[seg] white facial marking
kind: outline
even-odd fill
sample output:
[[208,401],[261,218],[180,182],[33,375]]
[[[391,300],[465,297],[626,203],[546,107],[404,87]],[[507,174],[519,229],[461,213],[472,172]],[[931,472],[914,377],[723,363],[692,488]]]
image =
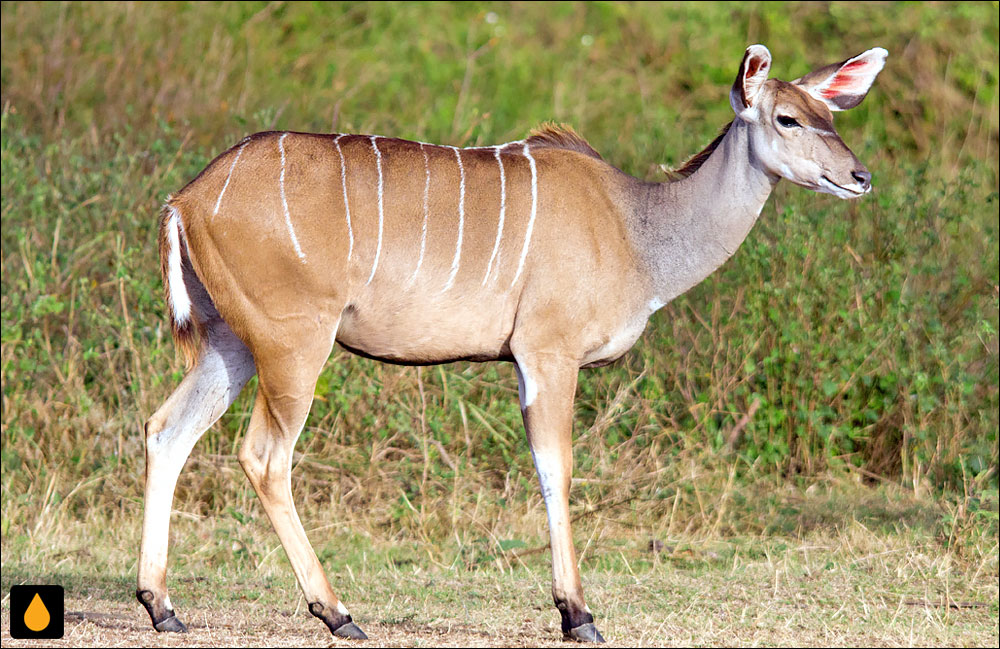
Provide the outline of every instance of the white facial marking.
[[526,231],[525,238],[518,266],[511,287],[515,285],[523,269],[531,237],[537,210],[537,171],[535,161],[530,153],[528,144],[524,144],[523,152],[529,163],[531,171],[531,191],[532,199],[530,215]]
[[248,141],[249,140],[244,140],[240,146],[235,157],[227,175],[225,182],[216,202],[213,212],[213,216],[217,215],[219,211],[223,197],[229,185],[233,172],[240,157]]
[[337,610],[341,615],[348,616],[349,612],[342,602],[338,602],[337,606]]
[[346,166],[345,159],[340,146],[339,141],[343,136],[342,134],[337,136],[334,141],[341,163],[341,173],[342,187],[345,210],[345,216],[348,230],[349,240],[348,262],[351,259],[353,250],[354,242],[349,204],[347,192],[346,177]]
[[654,313],[664,306],[665,306],[665,302],[664,302],[658,298],[652,298],[647,304],[650,313]]
[[281,170],[279,179],[280,193],[286,225],[292,242],[297,255],[301,261],[305,262],[305,256],[300,246],[291,222],[289,210],[285,192],[285,170],[286,164],[285,151],[282,143],[289,133],[283,133],[279,138],[278,142],[281,160]]
[[836,196],[842,199],[856,198],[865,194],[870,191],[870,187],[866,190],[861,190],[855,191],[845,187],[841,187],[830,182],[825,177],[821,177],[819,181],[819,185],[815,190],[824,193],[828,193]]
[[449,147],[454,151],[460,173],[459,219],[458,235],[455,254],[453,260],[450,275],[442,292],[449,290],[453,284],[459,268],[463,238],[464,222],[465,177],[464,170],[459,149],[453,147]]
[[828,130],[822,129],[807,125],[801,126],[808,132],[814,134],[822,136],[834,136],[837,135],[833,132]]
[[522,369],[518,363],[515,363],[515,368],[518,380],[519,398],[522,412],[531,406],[537,395],[537,385],[528,373]]
[[423,261],[425,252],[429,210],[429,196],[430,174],[428,154],[425,149],[425,145],[420,142],[420,147],[424,158],[425,170],[425,184],[423,196],[423,219],[420,250],[416,267],[413,274],[410,279],[409,284],[412,285],[415,281]]
[[383,225],[383,178],[381,162],[381,154],[376,143],[376,136],[371,136],[370,140],[374,151],[376,155],[376,159],[378,176],[378,235],[376,252],[371,272],[366,284],[370,284],[375,274],[377,268],[382,247]]
[[500,181],[500,209],[497,233],[493,249],[482,283],[484,287],[488,279],[494,262],[498,254],[505,217],[505,174],[502,160],[500,152],[502,146],[494,147],[494,155],[497,161],[499,167]]
[[180,244],[180,234],[182,227],[179,211],[175,207],[170,206],[167,226],[168,244],[168,271],[171,306],[175,321],[180,327],[190,319],[191,301],[183,277]]

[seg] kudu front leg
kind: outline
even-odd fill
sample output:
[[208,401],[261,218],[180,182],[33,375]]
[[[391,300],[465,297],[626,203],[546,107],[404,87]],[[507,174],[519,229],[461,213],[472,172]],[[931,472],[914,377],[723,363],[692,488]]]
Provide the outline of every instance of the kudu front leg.
[[569,499],[572,470],[572,425],[573,407],[578,371],[577,363],[549,355],[515,355],[522,411],[527,435],[547,511],[550,536],[553,574],[552,593],[555,604],[560,613],[564,638],[584,642],[605,642],[594,624],[593,616],[585,602],[571,533]]

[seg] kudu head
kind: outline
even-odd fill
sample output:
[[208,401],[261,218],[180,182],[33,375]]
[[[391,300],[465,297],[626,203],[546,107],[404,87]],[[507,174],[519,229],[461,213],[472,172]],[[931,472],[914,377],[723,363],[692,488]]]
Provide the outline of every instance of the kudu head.
[[771,54],[763,45],[751,45],[746,51],[729,98],[738,118],[749,126],[752,154],[764,171],[810,189],[847,199],[861,196],[871,190],[871,174],[846,145],[834,129],[831,112],[852,108],[861,102],[884,65],[887,55],[886,49],[875,48],[842,62],[820,68],[790,83],[767,77],[771,66]]

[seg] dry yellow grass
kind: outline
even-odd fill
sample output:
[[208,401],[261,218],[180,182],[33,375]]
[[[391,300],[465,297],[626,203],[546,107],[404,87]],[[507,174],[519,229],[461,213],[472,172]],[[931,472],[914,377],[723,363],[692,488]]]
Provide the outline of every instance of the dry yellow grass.
[[[872,577],[859,584],[856,578],[839,571],[823,571],[821,563],[831,555],[822,547],[803,545],[783,561],[734,562],[735,567],[704,571],[664,570],[633,576],[598,574],[587,579],[588,592],[610,646],[710,645],[715,646],[779,645],[784,646],[997,646],[996,593],[980,593],[981,601],[954,600],[963,608],[949,608],[935,576],[925,581],[926,596],[894,592],[898,583],[892,576]],[[546,568],[536,567],[505,574],[495,570],[460,575],[438,570],[400,575],[387,571],[372,576],[374,583],[359,588],[360,599],[352,608],[371,639],[365,646],[553,646],[561,644],[557,617],[549,610]],[[191,632],[186,635],[156,634],[139,605],[103,599],[71,597],[67,600],[66,635],[60,642],[13,641],[7,634],[9,610],[3,610],[4,646],[336,646],[350,644],[334,638],[293,599],[281,604],[242,601],[220,606],[208,594],[182,612]],[[877,554],[859,557],[855,562],[877,564],[876,572],[890,565],[928,568],[934,561],[913,551],[889,560]],[[236,589],[251,589],[253,584],[238,584]],[[960,590],[951,596],[970,596]]]
[[[747,487],[743,504],[732,494],[701,494],[706,512],[723,512],[748,530],[747,518],[760,517],[784,532],[735,535],[697,524],[699,513],[675,514],[673,529],[650,526],[642,509],[615,505],[579,518],[576,535],[589,602],[610,646],[692,645],[873,646],[997,646],[998,562],[996,539],[960,530],[953,521],[958,509],[920,501],[898,490],[876,490],[833,479],[808,489]],[[86,524],[63,516],[37,529],[31,543],[3,545],[3,587],[42,579],[63,584],[67,592],[66,636],[56,646],[326,646],[340,643],[309,615],[276,537],[257,506],[250,503],[245,523],[228,516],[201,515],[190,509],[175,513],[170,583],[172,599],[192,632],[184,636],[155,634],[140,606],[132,598],[138,529],[133,523],[138,504],[128,502],[119,513],[96,513]],[[466,529],[449,541],[428,542],[383,533],[358,519],[354,531],[348,518],[332,523],[327,505],[304,506],[305,526],[336,588],[372,641],[364,646],[548,646],[561,644],[558,617],[550,605],[548,556],[544,549],[544,512],[537,502],[484,515],[467,511],[458,523]],[[5,636],[3,646],[38,646]],[[10,607],[3,605],[5,635]],[[512,538],[522,547],[502,548]]]

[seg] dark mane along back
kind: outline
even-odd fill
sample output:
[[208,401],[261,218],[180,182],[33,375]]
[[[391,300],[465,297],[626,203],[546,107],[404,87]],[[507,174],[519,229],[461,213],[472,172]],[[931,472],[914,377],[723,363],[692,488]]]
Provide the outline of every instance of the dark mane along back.
[[670,177],[674,179],[680,179],[685,178],[695,173],[715,150],[719,145],[726,134],[732,125],[732,121],[723,127],[715,139],[704,149],[687,160],[679,169],[673,170],[667,172]]
[[569,125],[546,122],[531,130],[530,136],[524,142],[532,147],[546,147],[572,150],[598,159],[602,159],[599,153],[589,145],[583,137],[578,134]]

